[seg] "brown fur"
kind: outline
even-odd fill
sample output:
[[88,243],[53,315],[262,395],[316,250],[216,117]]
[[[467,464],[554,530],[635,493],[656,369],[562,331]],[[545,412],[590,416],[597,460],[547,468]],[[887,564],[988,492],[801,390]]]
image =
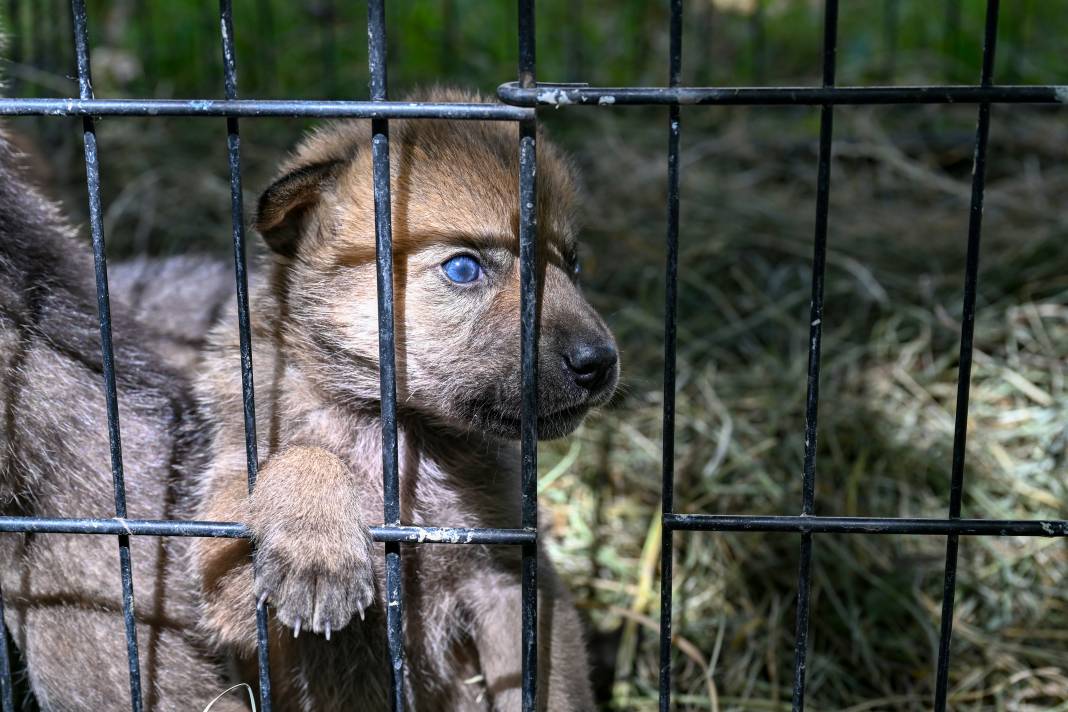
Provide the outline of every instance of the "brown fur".
[[[200,484],[203,519],[248,518],[256,533],[263,583],[277,620],[272,661],[285,710],[386,709],[387,658],[382,605],[382,555],[369,555],[362,523],[382,521],[382,490],[373,204],[368,125],[339,122],[315,133],[295,152],[261,202],[258,225],[275,252],[265,283],[254,292],[254,338],[260,454],[266,461],[252,499],[246,497],[236,326],[225,322],[216,329],[198,383],[198,395],[210,421],[222,424],[215,436],[212,466]],[[520,389],[518,370],[517,127],[509,123],[395,122],[390,124],[402,521],[409,524],[479,527],[518,527],[517,435]],[[518,551],[506,547],[426,545],[404,548],[407,693],[416,710],[518,710],[520,676]],[[588,407],[607,398],[615,379],[590,393],[567,384],[560,353],[576,337],[612,343],[606,328],[580,294],[573,279],[575,185],[571,169],[550,143],[539,145],[539,212],[542,265],[540,400],[543,436],[556,437],[572,430]],[[592,708],[579,620],[547,559],[541,557],[541,704],[554,712]],[[254,620],[247,606],[251,566],[243,546],[204,540],[196,548],[206,588],[203,623],[219,645],[239,650],[250,669],[254,652]],[[439,267],[450,255],[475,252],[492,273],[489,286],[475,290],[446,283]],[[445,93],[434,100],[471,100],[471,96]],[[370,585],[375,599],[370,606],[361,585]],[[464,682],[482,672],[485,682]]]
[[[123,386],[120,393],[131,495],[131,516],[179,516],[247,522],[254,531],[260,589],[254,593],[248,543],[234,540],[194,540],[190,559],[201,588],[197,608],[176,563],[186,552],[177,541],[174,558],[156,566],[173,578],[164,603],[177,635],[190,642],[189,659],[158,671],[151,681],[159,710],[191,706],[192,692],[219,681],[211,652],[232,658],[241,680],[255,682],[254,600],[263,594],[272,609],[271,657],[276,710],[386,709],[387,673],[381,546],[371,544],[366,525],[383,520],[373,213],[368,125],[338,122],[303,142],[261,202],[257,223],[274,252],[252,297],[260,472],[254,496],[247,496],[237,329],[232,314],[214,328],[196,371],[196,408],[167,420],[150,409],[163,394],[183,394],[182,378],[158,366],[144,346],[160,351],[159,337],[133,323],[116,323],[116,338],[127,330],[118,371],[156,380]],[[512,528],[520,524],[517,447],[519,401],[517,127],[506,122],[395,121],[391,128],[401,519],[405,524]],[[408,699],[414,711],[519,709],[520,656],[518,551],[514,547],[428,544],[403,548]],[[542,437],[559,437],[573,429],[589,407],[608,399],[617,371],[587,388],[569,374],[567,350],[582,341],[611,347],[611,335],[578,290],[574,277],[574,179],[565,159],[539,138],[540,417]],[[22,556],[31,579],[43,567],[60,590],[75,589],[66,572],[80,564],[99,579],[108,612],[87,626],[86,645],[41,643],[41,655],[27,655],[35,690],[56,700],[49,709],[120,709],[126,701],[119,643],[105,656],[99,640],[121,641],[114,543],[102,538],[96,550],[65,562],[65,574]],[[22,511],[106,516],[108,495],[105,421],[90,370],[73,406],[97,411],[51,426],[24,417],[25,387],[15,410],[22,429],[7,436],[37,467],[52,469],[24,486],[34,501]],[[593,708],[579,622],[567,594],[543,554],[539,564],[539,671],[541,707],[555,712]],[[89,324],[91,272],[82,252],[48,284],[63,294],[80,284],[79,297],[58,309]],[[81,704],[82,688],[105,689],[93,679],[46,679],[42,673],[72,658],[71,650],[99,667],[115,699]],[[476,254],[487,271],[479,285],[453,285],[442,274],[440,264],[458,252]],[[72,356],[20,357],[18,327],[4,325],[2,353],[11,375],[26,370],[9,362],[16,357],[50,373]],[[160,458],[160,445],[185,436],[190,442],[170,480]],[[53,636],[63,628],[57,615],[16,629],[23,647],[28,635]],[[181,507],[159,515],[146,504],[165,501],[158,488],[174,478]],[[76,343],[59,327],[50,338],[76,355],[92,354],[92,333]],[[73,452],[57,459],[40,438],[58,429]],[[135,585],[144,590],[152,555],[135,548]],[[49,481],[72,494],[55,494],[42,508],[39,490]],[[441,102],[478,100],[469,95],[438,91],[427,97]],[[167,673],[188,682],[184,697],[166,688]],[[15,261],[10,270],[28,291],[27,264]],[[16,602],[6,613],[9,621],[34,605]],[[91,467],[74,458],[95,442]],[[0,305],[27,300],[17,287]],[[73,537],[37,538],[84,546]],[[84,511],[96,498],[102,513]]]

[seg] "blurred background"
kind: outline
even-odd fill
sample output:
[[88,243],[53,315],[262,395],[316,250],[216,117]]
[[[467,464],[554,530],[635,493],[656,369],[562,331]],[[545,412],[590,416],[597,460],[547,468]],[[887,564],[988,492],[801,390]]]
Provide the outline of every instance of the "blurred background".
[[[947,511],[959,326],[976,107],[970,105],[837,108],[829,231],[816,513],[827,515],[942,517]],[[676,506],[682,512],[780,514],[799,513],[818,113],[816,108],[683,107]],[[619,338],[624,366],[621,395],[570,439],[543,445],[541,493],[550,545],[590,626],[599,695],[605,709],[656,709],[667,109],[571,107],[539,112],[551,135],[577,158],[586,180],[583,281]],[[1068,122],[1062,108],[1001,105],[993,108],[963,515],[980,518],[1068,518],[1068,161]],[[810,710],[922,710],[931,708],[945,545],[940,537],[817,535],[807,697]],[[675,697],[681,710],[789,710],[799,537],[793,535],[686,533],[675,538]],[[1068,710],[1068,553],[1064,539],[964,538],[961,547],[949,701],[955,710]],[[225,123],[220,119],[107,118],[98,123],[108,249],[113,258],[198,252],[228,256],[230,235]],[[233,0],[240,93],[261,98],[367,98],[366,2]],[[213,0],[88,0],[97,97],[222,98],[223,89],[217,6]],[[985,3],[980,0],[874,0],[842,3],[840,23],[839,84],[977,83]],[[822,3],[809,0],[691,0],[685,3],[683,83],[706,85],[818,84]],[[516,8],[511,0],[402,0],[388,4],[390,94],[437,82],[476,88],[488,95],[516,75]],[[622,85],[667,83],[667,3],[644,0],[538,0],[538,78]],[[74,96],[69,9],[65,0],[4,0],[0,12],[9,43],[0,67],[12,96]],[[1002,4],[996,82],[1068,84],[1068,5],[1060,0],[1021,0]],[[81,225],[87,220],[79,120],[24,118],[6,122],[28,155],[35,179]],[[289,118],[242,121],[246,205],[252,205],[280,159],[311,123]]]

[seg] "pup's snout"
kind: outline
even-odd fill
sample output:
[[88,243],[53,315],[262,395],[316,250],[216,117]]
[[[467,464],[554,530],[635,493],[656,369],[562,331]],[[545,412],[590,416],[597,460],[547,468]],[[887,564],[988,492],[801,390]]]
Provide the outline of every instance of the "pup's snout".
[[597,391],[607,384],[612,378],[618,360],[618,356],[615,348],[611,343],[593,343],[586,341],[576,341],[564,354],[564,361],[568,371],[576,384],[591,391]]

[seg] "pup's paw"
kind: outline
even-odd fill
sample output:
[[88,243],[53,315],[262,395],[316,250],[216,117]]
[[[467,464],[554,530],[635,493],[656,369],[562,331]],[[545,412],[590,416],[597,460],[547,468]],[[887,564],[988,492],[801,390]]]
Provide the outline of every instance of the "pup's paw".
[[368,529],[361,525],[346,527],[345,533],[316,531],[316,527],[303,528],[294,523],[272,527],[257,543],[255,554],[258,573],[256,588],[257,600],[271,604],[279,621],[298,635],[303,629],[330,637],[332,632],[344,628],[356,615],[362,620],[375,595],[372,541]]
[[261,471],[249,503],[257,572],[256,597],[261,603],[266,601],[274,608],[278,620],[298,635],[304,629],[328,636],[350,623],[354,616],[362,617],[375,598],[375,575],[371,534],[360,514],[360,501],[354,478],[341,460],[324,449],[312,447],[292,447],[270,457]]

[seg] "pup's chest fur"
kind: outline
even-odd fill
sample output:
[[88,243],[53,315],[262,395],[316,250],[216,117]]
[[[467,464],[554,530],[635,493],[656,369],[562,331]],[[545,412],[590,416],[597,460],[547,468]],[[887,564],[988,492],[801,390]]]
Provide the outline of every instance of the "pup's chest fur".
[[[478,690],[463,682],[480,672],[470,639],[471,606],[492,599],[496,592],[480,582],[517,581],[520,557],[514,547],[428,543],[402,547],[405,624],[409,693],[419,709],[479,709]],[[398,421],[398,466],[402,523],[416,526],[483,527],[519,527],[518,451],[514,443],[435,424],[401,406]],[[256,323],[253,344],[259,462],[296,445],[323,448],[345,461],[362,495],[359,515],[369,524],[383,523],[382,430],[375,403],[334,402],[282,347],[276,325]],[[377,596],[364,621],[354,621],[328,641],[307,632],[296,639],[286,636],[280,650],[271,649],[273,669],[278,661],[302,703],[298,709],[340,709],[354,702],[387,705],[388,658],[385,634],[385,579],[383,545],[376,543]],[[200,497],[211,498],[224,489],[240,489],[245,473],[245,446],[236,326],[224,319],[206,351],[198,386],[199,398],[217,427],[213,440],[212,462],[199,482]],[[301,492],[302,496],[330,498],[333,492]]]

